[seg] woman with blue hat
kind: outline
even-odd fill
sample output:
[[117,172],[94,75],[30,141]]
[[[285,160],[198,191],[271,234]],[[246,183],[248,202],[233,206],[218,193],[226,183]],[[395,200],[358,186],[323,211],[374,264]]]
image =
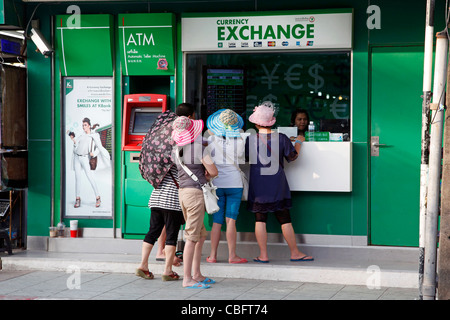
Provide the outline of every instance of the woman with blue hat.
[[226,232],[229,252],[228,263],[246,263],[247,260],[236,255],[236,221],[239,211],[243,189],[243,184],[239,167],[239,163],[244,163],[244,159],[245,143],[241,136],[242,128],[244,124],[243,119],[235,112],[229,109],[220,109],[208,117],[207,122],[207,127],[212,135],[208,140],[208,144],[211,149],[211,154],[219,173],[218,177],[215,178],[214,183],[218,188],[215,192],[219,198],[218,203],[220,209],[217,213],[213,214],[213,225],[211,231],[211,251],[206,261],[210,263],[217,263],[217,250],[220,239],[221,228],[225,219],[227,227]]

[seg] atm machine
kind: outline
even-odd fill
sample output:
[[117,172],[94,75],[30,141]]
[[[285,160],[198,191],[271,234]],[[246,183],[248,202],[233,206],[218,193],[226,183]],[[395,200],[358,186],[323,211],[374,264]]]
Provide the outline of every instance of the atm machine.
[[150,211],[148,208],[148,201],[153,188],[150,183],[143,179],[139,170],[139,159],[142,142],[149,129],[159,115],[167,110],[167,96],[162,94],[130,94],[124,96],[123,111],[122,142],[122,176],[123,180],[122,193],[122,230],[124,238],[140,238],[148,232],[150,217]]

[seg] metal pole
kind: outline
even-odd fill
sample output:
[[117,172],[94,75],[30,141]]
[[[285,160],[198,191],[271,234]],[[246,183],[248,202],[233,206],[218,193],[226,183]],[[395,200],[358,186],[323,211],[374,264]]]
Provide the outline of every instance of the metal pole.
[[[450,300],[450,183],[448,182],[450,178],[450,116],[447,109],[445,115],[443,134],[443,152],[442,175],[440,209],[439,242],[438,258],[437,259],[438,290],[437,299],[442,300]],[[450,83],[450,70],[449,61],[447,64],[447,84]],[[450,106],[450,95],[446,94],[446,106]]]
[[427,0],[426,13],[426,27],[425,32],[424,55],[423,93],[422,112],[422,130],[421,163],[420,190],[420,217],[419,240],[419,298],[422,299],[422,292],[425,242],[424,238],[425,230],[426,203],[427,193],[427,188],[428,166],[429,161],[428,157],[429,149],[429,106],[431,95],[432,56],[433,50],[434,16],[434,12],[435,0]]
[[[55,53],[52,53],[51,58],[51,120],[51,209],[51,219],[50,226],[52,227],[54,226],[55,202],[55,149]],[[51,43],[53,48],[55,48],[54,20],[54,16],[50,17],[51,39]]]
[[425,230],[425,252],[423,290],[423,300],[434,300],[436,295],[436,267],[437,245],[438,223],[439,210],[440,190],[441,161],[442,157],[442,143],[443,121],[444,109],[440,107],[445,103],[445,86],[447,74],[448,40],[446,32],[441,32],[436,35],[436,46],[435,69],[433,92],[433,99],[431,121],[430,147],[429,162],[429,173],[427,199],[426,221]]

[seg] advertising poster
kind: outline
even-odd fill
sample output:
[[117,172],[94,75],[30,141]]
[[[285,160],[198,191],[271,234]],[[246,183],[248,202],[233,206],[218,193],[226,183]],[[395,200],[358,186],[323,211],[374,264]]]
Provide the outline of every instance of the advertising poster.
[[113,101],[113,78],[81,78],[76,77],[72,78],[66,77],[63,81],[64,88],[63,93],[63,126],[62,135],[63,151],[62,174],[64,182],[63,190],[64,212],[65,217],[90,218],[112,218],[113,211],[112,186],[113,180],[112,145]]

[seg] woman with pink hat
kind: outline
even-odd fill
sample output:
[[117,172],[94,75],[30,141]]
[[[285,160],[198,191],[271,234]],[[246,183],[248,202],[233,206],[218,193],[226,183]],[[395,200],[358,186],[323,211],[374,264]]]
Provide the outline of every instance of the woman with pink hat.
[[[175,154],[173,156],[177,165],[179,181],[179,199],[185,221],[185,237],[186,241],[183,253],[184,274],[183,281],[183,287],[194,289],[208,289],[215,281],[202,275],[200,269],[201,256],[203,244],[206,238],[207,233],[203,222],[205,211],[205,205],[201,185],[205,184],[211,177],[215,177],[218,173],[217,169],[202,142],[202,137],[203,121],[190,119],[184,116],[180,116],[173,123],[172,137],[177,145],[174,149]],[[196,182],[184,169],[180,161],[199,179]]]
[[274,105],[269,101],[265,101],[254,109],[248,120],[255,124],[258,132],[249,136],[245,151],[247,159],[250,163],[249,189],[247,206],[248,210],[256,214],[255,233],[260,250],[260,255],[253,260],[259,263],[269,263],[267,248],[267,234],[266,225],[268,214],[273,211],[281,226],[283,235],[289,247],[292,261],[313,261],[312,257],[300,252],[297,247],[295,233],[292,224],[289,210],[292,206],[290,190],[284,171],[284,160],[293,161],[297,158],[304,138],[299,135],[295,141],[294,146],[288,137],[270,129],[276,122]]

